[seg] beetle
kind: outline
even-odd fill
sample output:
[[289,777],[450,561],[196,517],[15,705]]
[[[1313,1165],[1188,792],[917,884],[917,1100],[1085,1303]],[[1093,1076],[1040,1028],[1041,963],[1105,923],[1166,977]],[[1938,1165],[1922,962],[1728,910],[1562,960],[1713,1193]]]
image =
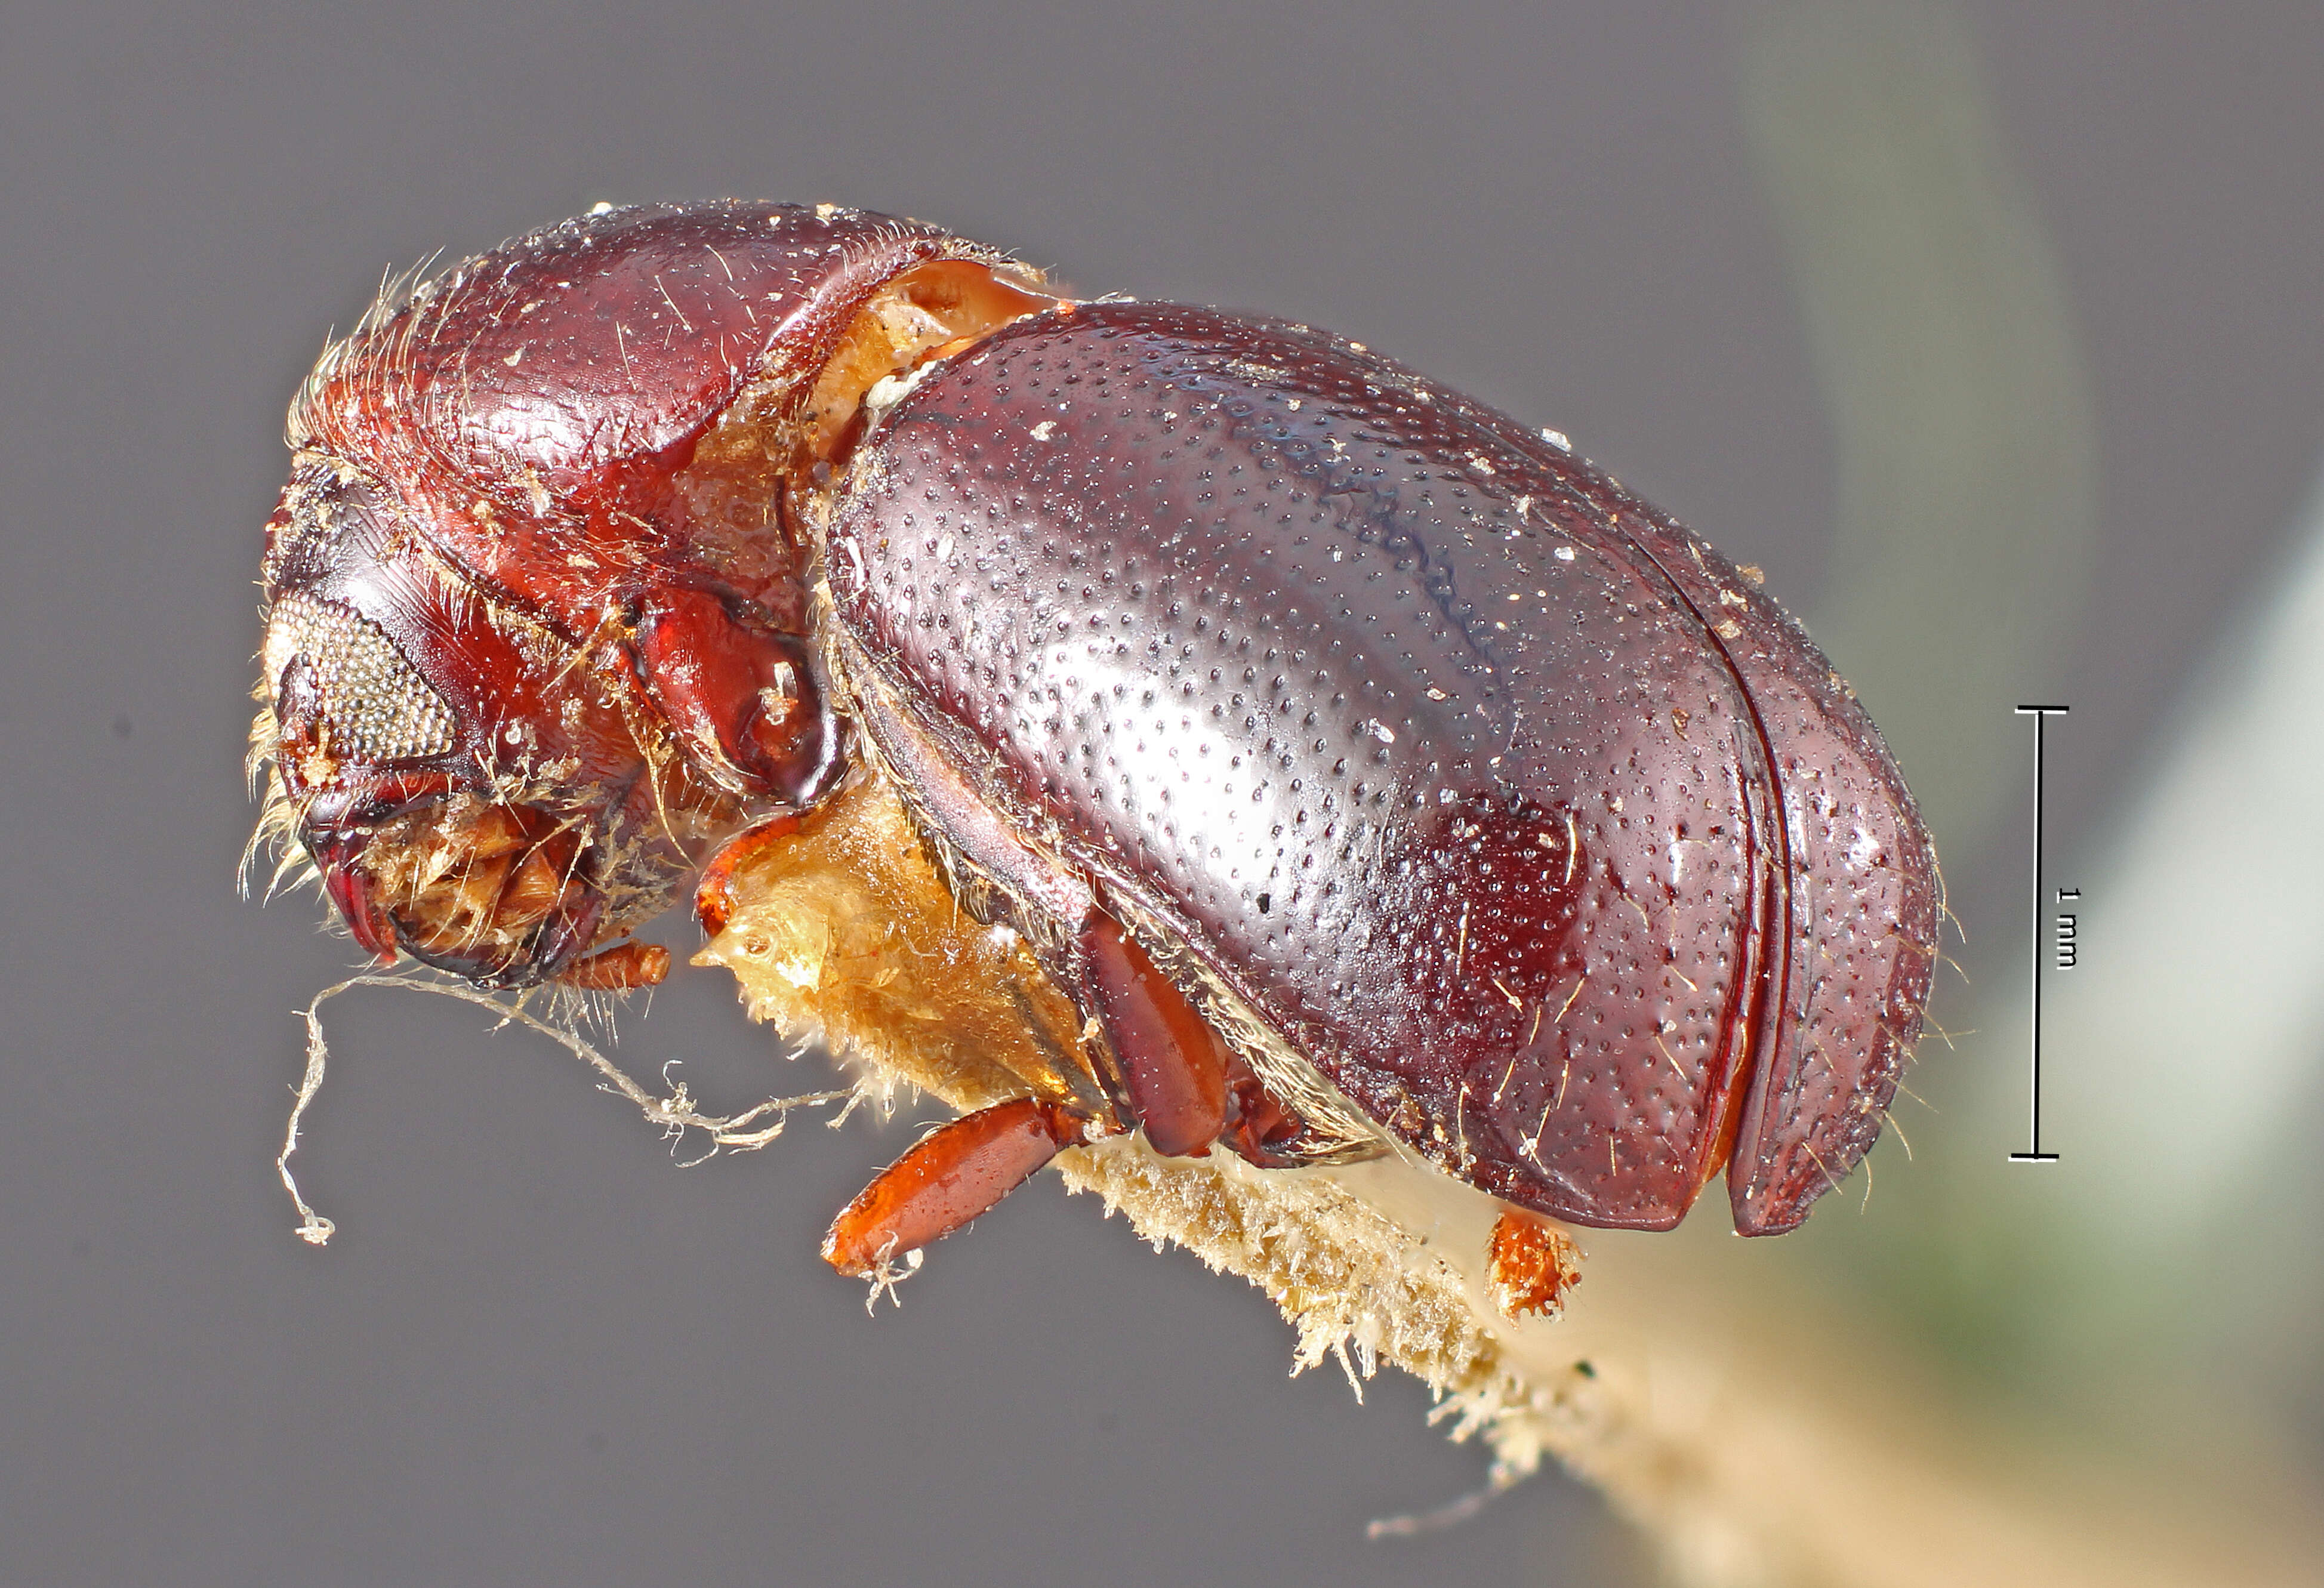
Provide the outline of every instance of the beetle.
[[848,789],[875,785],[899,799],[957,907],[1026,948],[1065,1019],[1047,1073],[923,1139],[838,1216],[824,1252],[844,1272],[873,1273],[977,1216],[1067,1146],[1133,1131],[1165,1157],[1228,1151],[1265,1170],[1405,1150],[1514,1207],[1582,1226],[1668,1229],[1722,1168],[1741,1233],[1789,1231],[1877,1140],[1931,988],[1939,904],[1932,847],[1886,745],[1848,688],[1759,581],[1544,432],[1305,325],[1185,306],[1065,297],[1007,255],[927,225],[835,208],[726,202],[602,210],[528,235],[381,301],[323,356],[290,411],[291,475],[267,528],[257,760],[271,769],[274,822],[310,855],[357,945],[384,961],[405,954],[484,987],[631,986],[660,979],[668,952],[627,936],[695,880],[706,925],[744,856],[799,837]]

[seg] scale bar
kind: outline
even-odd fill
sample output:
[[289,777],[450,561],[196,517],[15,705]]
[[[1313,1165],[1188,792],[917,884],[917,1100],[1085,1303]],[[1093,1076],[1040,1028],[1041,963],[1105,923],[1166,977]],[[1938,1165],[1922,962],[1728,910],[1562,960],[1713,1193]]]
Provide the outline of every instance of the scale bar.
[[2041,1063],[2043,885],[2043,729],[2047,716],[2069,714],[2070,708],[2064,705],[2021,704],[2015,707],[2015,713],[2034,718],[2034,767],[2032,900],[2032,1011],[2030,1039],[2030,1151],[2009,1154],[2010,1162],[2060,1162],[2060,1155],[2040,1150],[2041,1095]]

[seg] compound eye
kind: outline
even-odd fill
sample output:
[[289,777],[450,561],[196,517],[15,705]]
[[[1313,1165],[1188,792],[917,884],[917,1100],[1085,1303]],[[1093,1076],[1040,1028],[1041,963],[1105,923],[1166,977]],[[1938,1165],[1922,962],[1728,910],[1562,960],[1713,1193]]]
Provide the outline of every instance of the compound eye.
[[[280,596],[269,613],[262,664],[275,697],[285,742],[298,737],[325,747],[330,762],[366,766],[444,756],[455,748],[455,719],[450,707],[379,624],[345,606],[300,590]],[[286,689],[294,663],[301,663],[295,700]]]

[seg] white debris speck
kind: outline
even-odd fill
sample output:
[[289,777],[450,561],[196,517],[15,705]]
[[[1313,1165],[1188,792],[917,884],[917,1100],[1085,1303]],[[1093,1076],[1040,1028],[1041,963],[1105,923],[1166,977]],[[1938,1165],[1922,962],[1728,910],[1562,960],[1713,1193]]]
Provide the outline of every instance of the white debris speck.
[[1425,691],[1431,700],[1441,702],[1449,698],[1446,693],[1440,688],[1431,686]]
[[953,535],[947,534],[941,538],[936,549],[935,554],[939,561],[949,559],[954,549],[954,541]]
[[1044,420],[1032,427],[1030,434],[1037,440],[1047,442],[1053,439],[1056,427],[1056,420]]
[[1568,562],[1573,561],[1575,558],[1575,551],[1572,546],[1560,546],[1554,549],[1554,555],[1557,559]]
[[1381,743],[1391,744],[1396,742],[1396,735],[1392,729],[1375,719],[1369,719],[1363,725],[1364,731]]
[[1572,448],[1570,440],[1566,434],[1561,431],[1545,428],[1539,432],[1542,439],[1561,451],[1571,452]]

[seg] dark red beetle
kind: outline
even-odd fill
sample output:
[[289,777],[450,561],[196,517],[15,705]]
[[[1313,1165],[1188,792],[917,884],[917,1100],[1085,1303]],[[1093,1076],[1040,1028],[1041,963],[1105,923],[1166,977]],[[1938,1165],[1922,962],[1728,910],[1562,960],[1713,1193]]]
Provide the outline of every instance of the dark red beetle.
[[725,203],[604,211],[521,238],[378,308],[322,361],[292,410],[293,476],[270,524],[260,753],[357,942],[493,986],[658,980],[668,956],[622,936],[668,902],[712,849],[789,831],[856,779],[893,785],[964,909],[1020,934],[1083,1024],[1068,1082],[963,1117],[918,1145],[839,1217],[825,1255],[862,1273],[960,1226],[1071,1142],[1136,1129],[1167,1156],[1230,1149],[1269,1168],[1406,1147],[1506,1202],[1585,1225],[1668,1228],[1722,1165],[1743,1233],[1789,1230],[1875,1141],[1931,986],[1937,902],[1931,846],[1879,735],[1803,632],[1739,569],[1565,448],[1363,348],[1298,325],[1178,306],[1061,300],[1029,270],[930,226],[835,208]]

